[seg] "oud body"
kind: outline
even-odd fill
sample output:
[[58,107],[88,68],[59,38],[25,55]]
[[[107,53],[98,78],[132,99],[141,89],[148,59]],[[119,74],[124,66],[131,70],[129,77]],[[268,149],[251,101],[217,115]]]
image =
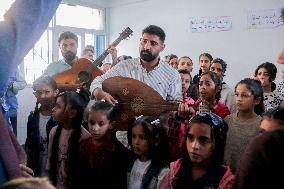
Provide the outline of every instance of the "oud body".
[[161,115],[162,112],[167,111],[177,111],[178,107],[178,103],[170,103],[165,101],[159,93],[152,88],[146,84],[140,81],[131,78],[116,76],[117,77],[112,77],[105,80],[102,84],[102,89],[106,92],[110,93],[118,102],[116,105],[118,109],[118,113],[116,114],[114,126],[115,130],[126,130],[129,122],[131,118],[142,115],[155,116]]

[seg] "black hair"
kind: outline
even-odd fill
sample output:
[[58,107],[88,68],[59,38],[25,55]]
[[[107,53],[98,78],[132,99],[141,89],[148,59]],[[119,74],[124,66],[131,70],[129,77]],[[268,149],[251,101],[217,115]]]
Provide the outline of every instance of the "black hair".
[[193,65],[193,62],[191,58],[187,56],[183,56],[179,58],[178,63],[182,58],[186,58],[190,60]]
[[263,102],[264,98],[263,96],[263,92],[260,81],[259,81],[252,79],[246,78],[237,83],[237,85],[235,87],[235,92],[238,85],[242,84],[246,85],[246,86],[250,91],[253,94],[254,98],[254,99],[259,98],[260,98],[260,103],[256,105],[255,104],[254,111],[257,115],[262,115],[264,111],[264,106]]
[[175,58],[179,58],[176,56],[178,55],[173,54],[169,55],[169,61],[170,61]]
[[61,33],[58,39],[58,44],[60,44],[60,42],[64,39],[74,39],[78,45],[78,39],[77,35],[72,32],[68,31],[65,31]]
[[190,76],[190,82],[192,85],[192,79],[191,74],[188,70],[182,69],[177,71],[181,74],[186,74]]
[[[67,185],[70,186],[75,178],[74,177],[76,169],[76,163],[79,150],[79,142],[81,134],[81,127],[83,116],[84,109],[88,103],[86,97],[84,89],[80,89],[79,93],[72,91],[63,92],[56,97],[58,98],[62,98],[66,108],[74,109],[77,113],[75,117],[73,118],[72,123],[72,127],[73,131],[69,139],[68,145],[66,165],[67,181]],[[58,157],[59,143],[59,138],[63,127],[63,123],[59,123],[54,136],[52,146],[50,162],[50,168],[49,173],[50,179],[55,186],[57,182]]]
[[122,55],[118,57],[117,60],[118,62],[129,59],[133,59],[132,58],[131,56],[124,55]]
[[149,34],[158,36],[163,43],[165,40],[166,35],[165,34],[164,30],[158,26],[154,25],[150,25],[148,26],[142,30],[142,36],[144,33],[148,33]]
[[139,125],[143,127],[143,130],[145,134],[145,136],[149,144],[149,147],[148,154],[152,161],[156,163],[167,163],[169,160],[169,145],[167,133],[160,123],[154,123],[152,122],[160,120],[156,117],[152,116],[143,116],[137,119],[134,118],[130,120],[128,127],[127,138],[128,136],[128,144],[130,145],[131,149],[133,149],[132,138],[132,130],[135,126]]
[[281,15],[282,20],[284,21],[284,8],[282,8]]
[[90,108],[89,111],[101,111],[105,113],[107,117],[107,119],[111,122],[115,121],[115,115],[116,117],[117,110],[111,103],[103,101],[99,101],[95,102]]
[[[44,76],[46,75],[42,76],[38,78],[33,82],[33,87],[32,85],[33,90],[36,90],[37,86],[44,84],[50,87],[54,90],[58,89],[57,88],[57,85],[55,80],[52,77],[48,76]],[[40,111],[39,104],[38,100],[36,103],[36,104],[33,114],[33,118],[37,118],[36,117]]]
[[269,62],[266,62],[258,66],[256,70],[255,71],[255,76],[256,78],[259,70],[260,69],[262,68],[266,69],[267,72],[269,77],[269,82],[271,82],[271,91],[274,91],[276,89],[276,85],[273,81],[276,77],[277,72],[277,68],[274,64]]
[[192,183],[192,172],[191,174],[192,163],[190,157],[189,157],[186,145],[187,137],[189,131],[192,125],[196,123],[199,124],[207,124],[209,127],[211,131],[211,137],[213,142],[214,140],[214,147],[212,155],[211,163],[208,168],[208,169],[213,168],[217,168],[221,166],[223,164],[225,147],[226,145],[226,140],[228,128],[228,125],[224,122],[222,118],[215,114],[214,113],[206,112],[207,113],[202,113],[198,114],[191,118],[188,126],[185,133],[182,144],[183,155],[182,156],[183,158],[180,171],[176,180],[174,180],[174,188],[191,188],[189,187]]
[[203,53],[199,55],[199,61],[201,57],[204,56],[208,58],[210,62],[212,62],[213,58],[211,54],[207,53]]
[[[211,63],[213,59],[213,58],[211,54],[207,53],[203,53],[199,55],[199,60],[200,62],[200,58],[203,56],[207,57]],[[199,70],[199,75],[203,74],[202,73],[201,67]]]
[[222,66],[222,70],[224,74],[226,72],[227,64],[224,60],[220,58],[217,58],[213,60],[211,64],[216,63],[220,64]]
[[[200,77],[201,80],[201,77],[205,75],[209,75],[210,77],[213,81],[215,85],[215,88],[219,87],[221,89],[216,93],[215,98],[215,99],[217,103],[220,99],[221,97],[222,81],[222,80],[215,72],[210,71],[203,73],[202,73]],[[199,81],[200,83],[200,80]]]
[[273,121],[277,122],[282,125],[284,126],[284,108],[282,107],[279,107],[271,109],[267,110],[264,114],[263,112],[263,118],[266,117],[273,120]]

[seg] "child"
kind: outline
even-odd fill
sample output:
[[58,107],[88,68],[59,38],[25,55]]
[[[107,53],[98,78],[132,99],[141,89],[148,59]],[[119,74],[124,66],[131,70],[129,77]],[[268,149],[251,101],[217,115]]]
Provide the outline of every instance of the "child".
[[160,120],[154,117],[146,116],[140,116],[136,119],[131,120],[128,129],[128,141],[132,151],[135,155],[137,159],[130,164],[129,170],[127,178],[127,189],[145,189],[147,188],[152,189],[165,189],[165,183],[164,181],[166,173],[168,170],[167,166],[168,156],[168,144],[167,135],[163,127],[161,127]]
[[80,147],[80,158],[78,162],[78,175],[77,184],[75,188],[90,188],[90,186],[100,189],[106,188],[117,189],[122,189],[126,188],[126,179],[127,169],[129,165],[130,159],[130,154],[129,150],[122,145],[116,138],[115,133],[113,127],[115,112],[115,107],[111,104],[107,102],[98,101],[89,108],[88,115],[88,126],[92,137],[81,142]]
[[[168,123],[169,127],[168,133],[169,139],[169,144],[170,156],[172,160],[175,160],[180,157],[181,153],[181,145],[184,134],[190,117],[188,116],[182,115],[178,115],[178,113],[176,112],[171,112],[169,115]],[[187,91],[189,87],[191,84],[191,76],[189,71],[187,70],[179,70],[182,82],[182,86],[183,100],[184,104],[188,105],[189,106],[194,104],[194,100],[191,98],[187,96]]]
[[222,189],[230,188],[233,182],[234,177],[230,171],[229,167],[223,166],[224,151],[226,140],[226,135],[228,128],[227,124],[218,116],[212,113],[206,112],[195,115],[191,120],[184,136],[183,147],[184,153],[182,158],[170,164],[170,171],[167,177],[167,189],[203,188]]
[[227,106],[226,106],[220,102],[219,103],[221,89],[222,85],[222,82],[219,76],[214,72],[209,71],[202,74],[201,75],[199,83],[199,98],[195,103],[196,106],[198,106],[198,111],[200,112],[207,111],[212,112],[224,119],[226,116],[230,114],[230,112]]
[[48,148],[49,152],[48,157],[48,165],[49,175],[50,179],[57,189],[65,189],[70,187],[74,180],[75,170],[79,148],[79,141],[90,137],[90,135],[81,125],[83,116],[83,112],[88,100],[84,95],[84,92],[81,88],[80,94],[72,91],[68,91],[58,95],[55,106],[52,110],[52,115],[53,119],[59,122],[58,126],[53,128],[52,129],[49,136],[49,140],[50,142]]
[[265,110],[268,110],[272,108],[277,108],[282,102],[284,100],[282,96],[278,93],[276,89],[276,85],[273,81],[275,80],[277,72],[277,69],[275,65],[271,63],[267,62],[264,63],[260,65],[259,65],[255,71],[255,77],[258,77],[261,83],[261,84],[263,91],[264,101],[263,101],[265,108]]
[[259,81],[252,79],[244,79],[237,84],[235,88],[235,97],[237,109],[237,113],[227,116],[225,120],[229,127],[229,130],[227,140],[227,144],[225,154],[225,158],[226,162],[231,168],[234,172],[239,166],[239,160],[245,149],[250,140],[258,134],[259,130],[259,126],[262,118],[261,117],[264,109],[263,106],[263,95],[262,88]]
[[[186,70],[191,74],[193,68],[193,64],[191,58],[188,57],[188,56],[185,56],[181,57],[178,61],[178,68],[176,69],[181,70]],[[198,98],[198,87],[196,85],[192,85],[192,77],[191,79],[191,83],[187,91],[187,95],[194,99],[195,100],[199,99]]]
[[58,93],[56,82],[52,78],[48,76],[43,76],[34,81],[33,86],[35,96],[37,100],[35,110],[31,112],[28,118],[27,127],[27,138],[25,144],[25,148],[27,155],[27,166],[33,169],[35,176],[47,176],[47,172],[46,167],[48,156],[48,137],[51,129],[58,124],[51,116],[52,110],[54,106],[55,102],[55,98]]
[[223,60],[219,58],[217,58],[213,60],[210,66],[210,71],[212,71],[214,72],[221,78],[222,82],[222,87],[220,97],[220,102],[221,102],[228,107],[231,113],[235,113],[236,112],[235,97],[234,93],[230,87],[224,82],[224,78],[227,67],[227,63]]
[[187,56],[184,56],[180,58],[179,57],[177,69],[180,70],[186,70],[190,72],[191,73],[193,68],[193,64],[191,58]]
[[278,107],[279,108],[270,109],[264,113],[262,119],[260,127],[260,131],[263,132],[270,132],[274,130],[284,128],[284,108]]
[[178,57],[175,55],[173,54],[169,56],[169,65],[170,65],[175,69],[177,69],[178,65]]
[[199,57],[199,67],[200,65],[199,73],[193,77],[193,84],[198,86],[199,85],[199,81],[201,74],[209,71],[211,62],[213,59],[213,57],[208,53],[202,53]]

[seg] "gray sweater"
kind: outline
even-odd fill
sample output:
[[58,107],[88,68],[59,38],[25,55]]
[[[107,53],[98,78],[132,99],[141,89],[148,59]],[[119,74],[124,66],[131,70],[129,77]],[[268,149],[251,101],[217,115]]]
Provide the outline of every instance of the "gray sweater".
[[258,133],[261,120],[261,116],[256,116],[252,118],[248,119],[242,119],[238,117],[237,118],[237,113],[230,115],[225,118],[225,121],[228,125],[229,129],[227,135],[227,141],[225,151],[225,161],[227,165],[231,168],[234,173],[238,167],[239,167],[241,155],[243,154],[248,144]]

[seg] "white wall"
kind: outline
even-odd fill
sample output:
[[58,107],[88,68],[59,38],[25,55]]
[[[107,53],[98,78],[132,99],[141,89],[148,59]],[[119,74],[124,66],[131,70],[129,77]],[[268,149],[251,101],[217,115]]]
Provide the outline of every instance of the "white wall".
[[17,118],[18,123],[17,124],[18,133],[18,137],[17,137],[20,143],[20,144],[24,144],[26,139],[27,123],[30,112],[34,110],[36,103],[36,99],[34,95],[33,94],[33,90],[31,85],[27,85],[22,91],[21,89],[17,95],[19,106]]
[[[138,47],[142,29],[149,24],[154,24],[164,28],[166,35],[166,48],[161,56],[173,53],[179,56],[188,55],[194,60],[194,75],[198,70],[198,56],[203,52],[209,52],[215,58],[219,57],[224,59],[228,64],[227,74],[225,81],[232,87],[242,78],[252,75],[256,67],[263,62],[268,61],[276,63],[278,54],[284,46],[284,26],[271,29],[248,30],[246,26],[246,12],[252,10],[259,10],[279,8],[284,7],[284,1],[282,0],[220,0],[178,0],[174,1],[170,0],[151,0],[143,2],[117,7],[107,9],[108,13],[108,30],[110,34],[110,41],[113,41],[123,29],[128,26],[134,31],[134,34],[129,40],[118,45],[118,55],[127,54],[135,57],[139,57]],[[205,17],[207,16],[232,16],[233,22],[232,31],[220,32],[196,33],[191,33],[189,29],[189,17]],[[280,67],[277,65],[279,69],[278,80],[281,79]]]

